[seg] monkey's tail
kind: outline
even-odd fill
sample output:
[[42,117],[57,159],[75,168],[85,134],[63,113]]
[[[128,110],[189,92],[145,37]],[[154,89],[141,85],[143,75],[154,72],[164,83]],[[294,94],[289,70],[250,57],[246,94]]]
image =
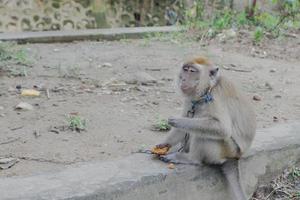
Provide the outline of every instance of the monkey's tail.
[[233,198],[236,200],[247,200],[247,198],[242,187],[241,183],[239,165],[239,161],[236,159],[231,159],[233,160],[229,160],[224,163],[221,168],[227,180],[229,188],[231,191],[232,198]]

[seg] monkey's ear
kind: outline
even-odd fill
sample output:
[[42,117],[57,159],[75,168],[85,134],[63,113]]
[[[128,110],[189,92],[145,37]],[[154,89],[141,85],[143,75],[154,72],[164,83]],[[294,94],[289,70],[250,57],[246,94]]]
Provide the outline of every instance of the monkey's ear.
[[209,76],[212,77],[212,78],[217,76],[218,75],[219,67],[215,67],[209,71]]

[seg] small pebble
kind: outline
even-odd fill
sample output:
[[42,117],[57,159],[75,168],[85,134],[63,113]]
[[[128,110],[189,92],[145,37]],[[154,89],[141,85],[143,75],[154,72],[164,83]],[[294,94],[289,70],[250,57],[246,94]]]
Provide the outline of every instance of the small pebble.
[[253,100],[257,101],[261,101],[261,97],[258,95],[254,95],[253,98]]
[[282,98],[282,96],[280,95],[276,95],[273,97],[278,98]]
[[170,169],[175,169],[175,165],[172,163],[170,163],[170,165],[169,163],[167,167]]
[[15,109],[20,110],[33,110],[34,109],[32,105],[28,103],[24,102],[20,102],[19,104],[15,106]]
[[112,66],[112,64],[110,63],[104,63],[100,66],[102,67],[106,67],[111,68]]
[[266,82],[265,85],[266,88],[270,90],[274,90],[273,89],[272,85],[268,82]]

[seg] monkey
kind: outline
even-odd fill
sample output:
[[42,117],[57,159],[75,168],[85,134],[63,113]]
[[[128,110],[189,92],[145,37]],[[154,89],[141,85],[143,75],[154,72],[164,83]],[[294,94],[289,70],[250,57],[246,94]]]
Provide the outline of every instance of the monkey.
[[184,63],[180,69],[178,77],[177,85],[184,99],[182,117],[169,117],[168,122],[172,128],[169,134],[161,144],[155,146],[159,148],[166,147],[173,147],[179,144],[183,145],[183,150],[159,156],[162,161],[178,164],[190,164],[195,165],[210,164],[220,166],[221,170],[224,174],[231,192],[232,198],[236,200],[247,200],[240,181],[239,163],[238,162],[241,157],[249,148],[254,138],[256,131],[256,124],[255,113],[250,102],[234,85],[232,82],[222,75],[218,67],[213,64],[205,57],[197,57]]

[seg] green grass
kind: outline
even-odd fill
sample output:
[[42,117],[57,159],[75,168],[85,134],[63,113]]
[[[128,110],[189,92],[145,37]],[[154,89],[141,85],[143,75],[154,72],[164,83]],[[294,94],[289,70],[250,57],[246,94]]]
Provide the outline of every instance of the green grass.
[[264,33],[262,28],[260,27],[256,27],[255,31],[253,33],[253,39],[255,43],[260,43],[262,40],[264,36]]
[[67,122],[68,120],[68,125],[69,129],[72,129],[70,130],[80,132],[86,130],[86,120],[78,115],[68,115]]
[[219,30],[221,30],[231,28],[233,20],[234,15],[231,11],[227,11],[227,10],[223,12],[216,15],[213,20],[211,25],[214,29]]
[[15,76],[27,76],[27,67],[31,65],[32,63],[31,59],[30,59],[26,50],[21,46],[13,42],[0,42],[0,70],[6,72],[10,75]]
[[22,47],[13,42],[0,42],[0,62],[5,62],[9,61],[18,64],[27,65],[31,64],[31,62],[25,49]]
[[[255,13],[253,17],[248,17],[246,11],[239,12],[226,8],[222,10],[216,11],[214,13],[210,18],[200,18],[205,15],[203,6],[199,6],[201,2],[196,3],[190,10],[187,10],[182,25],[186,29],[178,34],[150,34],[146,36],[144,44],[145,46],[149,45],[151,40],[155,40],[173,42],[180,44],[191,42],[203,41],[210,40],[227,29],[231,29],[238,31],[241,29],[248,31],[252,35],[252,39],[255,44],[260,43],[265,39],[264,35],[272,36],[274,40],[281,37],[288,31],[300,30],[300,0],[290,0],[279,3],[284,5],[280,12],[265,12],[258,9],[260,8],[255,8]],[[274,4],[278,3],[278,0],[273,0]]]
[[171,126],[169,125],[167,120],[160,117],[157,117],[157,120],[155,124],[154,125],[154,130],[159,131],[167,131],[171,129]]

